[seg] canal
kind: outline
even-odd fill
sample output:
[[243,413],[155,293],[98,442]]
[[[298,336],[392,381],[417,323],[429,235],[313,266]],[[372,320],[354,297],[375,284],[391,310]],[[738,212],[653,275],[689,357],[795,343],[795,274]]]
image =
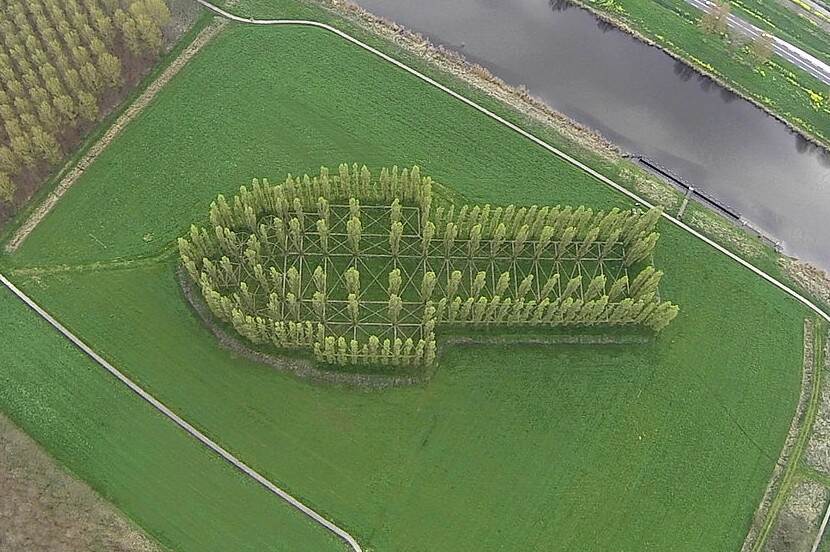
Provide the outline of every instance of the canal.
[[814,146],[765,113],[659,50],[644,44],[578,8],[557,0],[356,0],[365,9],[399,23],[465,55],[470,60],[483,65],[510,84],[527,86],[531,93],[559,111],[592,128],[629,153],[647,156],[696,188],[730,206],[770,238],[781,242],[786,252],[830,271],[830,154]]

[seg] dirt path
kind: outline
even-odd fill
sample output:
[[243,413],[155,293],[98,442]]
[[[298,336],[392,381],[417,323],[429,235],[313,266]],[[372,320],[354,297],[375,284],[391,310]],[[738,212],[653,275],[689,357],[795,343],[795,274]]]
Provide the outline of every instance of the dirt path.
[[200,32],[188,46],[161,74],[126,110],[96,143],[91,146],[87,152],[63,178],[57,186],[43,201],[20,227],[16,231],[5,247],[7,252],[14,253],[24,241],[84,172],[129,123],[138,116],[155,97],[160,90],[214,37],[227,25],[227,20],[218,18]]
[[805,318],[804,326],[803,363],[801,388],[798,403],[782,450],[774,468],[772,477],[754,517],[752,525],[742,546],[742,552],[756,552],[762,549],[787,495],[792,478],[810,433],[812,418],[806,415],[810,411],[814,416],[818,395],[818,387],[815,383],[816,377],[815,354],[815,321]]

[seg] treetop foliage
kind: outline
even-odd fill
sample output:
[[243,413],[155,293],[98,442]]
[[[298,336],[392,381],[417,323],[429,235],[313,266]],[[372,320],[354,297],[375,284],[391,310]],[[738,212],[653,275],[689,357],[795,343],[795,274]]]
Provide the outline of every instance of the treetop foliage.
[[170,20],[170,12],[164,0],[3,0],[0,4],[0,141],[0,201],[11,201],[15,191],[15,176],[39,163],[56,164],[63,156],[62,138],[65,132],[84,122],[95,122],[99,116],[101,99],[107,91],[122,86],[122,60],[116,53],[148,58],[158,55],[162,46],[161,28]]
[[470,328],[632,325],[660,331],[678,314],[678,308],[658,296],[662,274],[648,263],[659,236],[655,229],[662,211],[614,210],[597,212],[582,206],[454,205],[433,192],[440,187],[416,167],[383,169],[375,179],[366,166],[342,164],[335,175],[324,167],[317,176],[288,177],[278,186],[256,179],[230,200],[221,195],[210,206],[208,227],[192,226],[188,237],[179,238],[180,259],[213,313],[253,343],[313,351],[318,361],[337,364],[376,364],[413,367],[433,365],[436,357],[435,326],[447,325]]

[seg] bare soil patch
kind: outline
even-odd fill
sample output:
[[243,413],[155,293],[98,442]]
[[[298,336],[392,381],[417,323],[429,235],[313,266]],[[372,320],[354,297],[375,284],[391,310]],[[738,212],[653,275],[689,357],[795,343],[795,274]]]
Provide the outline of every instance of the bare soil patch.
[[31,439],[4,416],[0,414],[0,552],[42,551],[57,552],[159,552],[163,550],[128,521],[112,506],[85,484],[68,474]]
[[830,382],[827,378],[830,378],[830,339],[825,345],[824,368],[824,377],[820,397],[820,404],[805,455],[807,464],[824,474],[830,477]]
[[806,480],[794,487],[783,508],[776,524],[764,548],[764,552],[810,552],[829,495],[828,490],[822,485],[814,481]]

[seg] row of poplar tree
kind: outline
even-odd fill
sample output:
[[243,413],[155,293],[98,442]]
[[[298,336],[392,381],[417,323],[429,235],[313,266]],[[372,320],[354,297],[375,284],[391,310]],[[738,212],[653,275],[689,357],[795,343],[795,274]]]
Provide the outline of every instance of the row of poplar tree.
[[162,27],[170,20],[170,12],[164,0],[6,0],[0,12],[0,35],[2,42],[0,53],[0,169],[0,201],[11,199],[15,190],[14,177],[24,169],[42,161],[55,165],[62,157],[60,138],[64,130],[76,127],[81,120],[95,122],[99,115],[99,101],[106,90],[120,86],[122,79],[122,62],[113,52],[126,49],[136,56],[156,56],[162,47]]
[[[217,317],[232,324],[239,333],[258,343],[269,342],[281,347],[313,348],[318,358],[337,363],[384,361],[394,364],[427,362],[436,323],[459,325],[640,325],[660,332],[678,313],[677,306],[659,300],[657,292],[662,273],[647,265],[630,283],[626,275],[609,282],[603,273],[585,281],[580,275],[560,281],[561,274],[552,274],[543,282],[534,282],[532,273],[513,283],[510,271],[499,274],[488,288],[488,274],[483,271],[465,276],[459,270],[447,271],[446,282],[439,282],[434,271],[426,270],[420,281],[407,284],[414,289],[403,289],[404,274],[397,268],[388,273],[386,303],[365,302],[360,272],[352,265],[337,275],[337,293],[346,299],[332,299],[325,267],[300,271],[294,265],[281,273],[283,257],[294,255],[303,262],[303,240],[316,239],[325,254],[331,227],[345,220],[347,243],[355,257],[361,257],[361,200],[388,205],[389,256],[396,255],[402,232],[402,204],[407,203],[430,211],[432,182],[417,170],[383,170],[381,181],[374,182],[366,167],[341,165],[339,174],[331,177],[324,168],[318,177],[291,178],[276,186],[256,181],[228,203],[222,195],[211,206],[210,217],[214,231],[191,226],[190,239],[179,239],[180,256],[188,273],[200,286],[207,305]],[[432,220],[421,220],[421,233],[443,231],[444,239],[424,238],[421,253],[426,258],[458,255],[453,244],[466,240],[466,256],[473,257],[480,252],[495,258],[507,243],[514,259],[527,248],[540,265],[553,260],[543,254],[551,244],[573,239],[577,258],[592,245],[601,244],[604,256],[611,244],[626,247],[624,257],[612,262],[631,264],[630,252],[640,244],[657,240],[654,228],[661,211],[636,212],[615,210],[595,213],[585,208],[486,206],[461,207],[439,206],[432,214]],[[399,327],[402,315],[421,317],[423,340],[393,336],[386,341],[376,336],[376,347],[344,335],[325,335],[326,328],[359,326],[360,312],[367,308],[385,316],[390,327]],[[377,275],[371,274],[368,281],[377,286]],[[332,222],[334,208],[340,211]]]
[[296,252],[301,241],[299,235],[306,232],[306,214],[315,211],[319,218],[314,229],[327,252],[326,239],[331,231],[331,202],[340,201],[349,203],[349,219],[346,226],[348,241],[354,253],[359,256],[363,227],[360,216],[360,200],[389,206],[389,237],[392,253],[396,256],[403,230],[399,209],[402,204],[414,204],[420,208],[420,222],[423,253],[428,254],[433,240],[441,240],[445,256],[458,255],[456,245],[461,244],[466,255],[517,256],[532,249],[533,257],[543,256],[553,244],[558,255],[584,256],[597,250],[601,256],[608,256],[620,245],[624,251],[623,262],[627,267],[649,258],[660,235],[653,230],[663,211],[656,207],[645,212],[617,209],[595,212],[589,208],[564,206],[497,207],[473,205],[439,207],[432,212],[432,180],[421,176],[417,165],[410,170],[383,169],[379,180],[373,180],[367,166],[341,164],[338,175],[331,177],[327,168],[322,168],[319,177],[288,177],[281,186],[255,180],[250,191],[244,185],[231,204],[221,195],[210,206],[210,220],[218,239],[232,247],[238,247],[237,230],[259,235],[259,241],[267,243],[272,236],[274,244],[284,253],[292,246]]
[[[427,321],[423,327],[422,338],[404,337],[379,338],[376,334],[362,342],[350,336],[342,335],[327,335],[326,326],[323,322],[284,320],[276,320],[268,316],[252,315],[241,308],[244,300],[235,294],[233,303],[227,297],[208,287],[204,279],[200,282],[207,305],[216,317],[231,324],[238,333],[255,344],[271,344],[281,349],[305,349],[313,351],[318,361],[341,365],[352,364],[377,364],[410,367],[430,366],[434,364],[437,351],[434,330],[434,321]],[[277,310],[273,313],[283,315],[282,311]],[[272,300],[268,306],[275,307]]]

